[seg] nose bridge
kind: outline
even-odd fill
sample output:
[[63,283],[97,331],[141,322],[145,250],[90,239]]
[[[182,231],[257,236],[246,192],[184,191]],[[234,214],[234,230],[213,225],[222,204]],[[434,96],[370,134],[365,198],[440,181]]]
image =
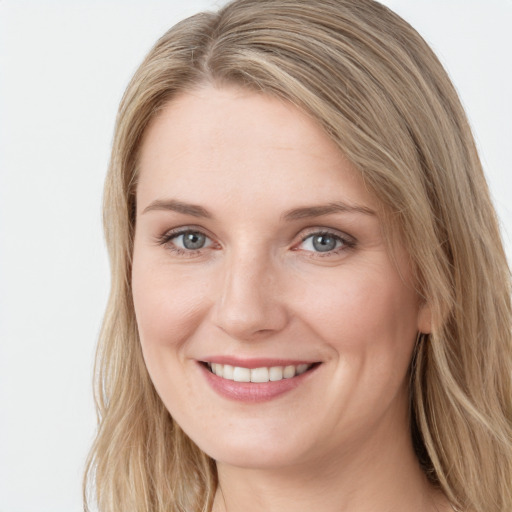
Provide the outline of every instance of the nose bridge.
[[218,326],[231,336],[240,339],[250,339],[274,332],[283,328],[287,321],[285,305],[278,295],[279,269],[270,254],[263,250],[252,250],[247,247],[238,251],[233,251],[231,255],[225,259],[219,282],[219,292],[216,303],[214,319]]

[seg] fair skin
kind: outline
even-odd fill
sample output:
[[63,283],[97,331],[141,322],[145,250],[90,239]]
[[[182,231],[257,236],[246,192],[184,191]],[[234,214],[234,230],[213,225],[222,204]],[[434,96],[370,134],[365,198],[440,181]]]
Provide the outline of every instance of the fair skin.
[[[428,310],[418,299],[406,253],[398,246],[392,259],[382,234],[378,202],[366,189],[356,171],[318,125],[294,107],[278,99],[232,87],[205,86],[171,100],[146,131],[140,155],[132,281],[134,303],[145,362],[157,391],[174,419],[200,448],[217,461],[220,486],[214,504],[215,512],[291,511],[298,512],[397,512],[449,510],[443,498],[430,487],[418,465],[409,435],[407,372],[417,333],[430,331]],[[238,382],[247,378],[264,382]]]

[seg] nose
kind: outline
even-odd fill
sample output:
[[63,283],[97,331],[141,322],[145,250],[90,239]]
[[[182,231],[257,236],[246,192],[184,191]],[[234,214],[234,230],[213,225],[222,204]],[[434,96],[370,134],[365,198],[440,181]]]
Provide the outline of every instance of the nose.
[[253,340],[266,338],[283,329],[288,322],[288,313],[279,283],[282,277],[277,266],[272,264],[270,258],[253,255],[235,255],[224,263],[224,267],[218,281],[219,285],[219,292],[213,307],[213,321],[217,326],[231,337],[240,340]]

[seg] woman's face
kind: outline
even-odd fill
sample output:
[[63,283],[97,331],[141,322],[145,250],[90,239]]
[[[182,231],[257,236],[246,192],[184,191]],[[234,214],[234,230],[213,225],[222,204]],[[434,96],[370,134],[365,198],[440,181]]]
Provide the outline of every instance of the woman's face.
[[377,203],[350,164],[317,124],[291,105],[274,98],[240,89],[205,87],[173,99],[149,127],[141,150],[132,282],[134,303],[144,358],[153,383],[171,415],[200,448],[218,461],[239,466],[272,468],[321,460],[407,432],[407,371],[418,330],[428,332],[428,312],[420,306],[405,253],[398,248],[392,262],[382,236]]

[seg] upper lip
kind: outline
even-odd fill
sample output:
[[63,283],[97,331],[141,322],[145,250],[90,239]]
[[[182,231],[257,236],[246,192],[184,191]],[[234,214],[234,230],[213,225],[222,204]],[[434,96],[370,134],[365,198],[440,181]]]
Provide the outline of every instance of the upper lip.
[[250,369],[266,367],[287,366],[296,366],[302,364],[307,364],[309,365],[320,362],[319,361],[300,359],[262,358],[244,358],[228,356],[213,356],[200,360],[205,363],[212,363],[226,365],[230,365],[236,367],[241,367]]

